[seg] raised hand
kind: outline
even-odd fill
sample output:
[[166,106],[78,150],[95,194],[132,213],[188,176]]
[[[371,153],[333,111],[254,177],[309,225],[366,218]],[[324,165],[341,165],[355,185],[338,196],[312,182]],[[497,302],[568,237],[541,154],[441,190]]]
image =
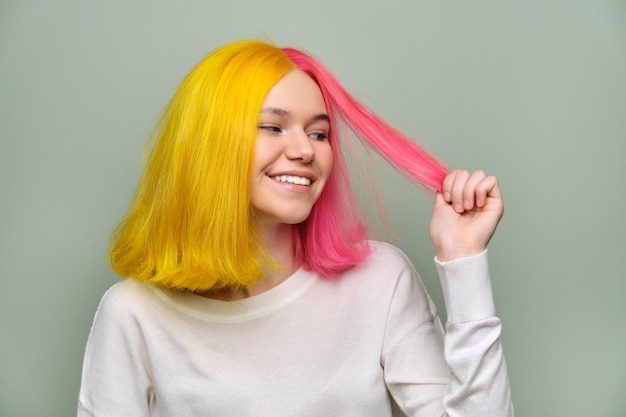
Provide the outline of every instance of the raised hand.
[[454,170],[443,180],[442,191],[437,193],[429,230],[430,237],[435,247],[437,258],[441,261],[447,261],[477,254],[485,250],[504,212],[503,202],[498,182],[495,176],[488,176],[482,171],[469,172],[464,170]]

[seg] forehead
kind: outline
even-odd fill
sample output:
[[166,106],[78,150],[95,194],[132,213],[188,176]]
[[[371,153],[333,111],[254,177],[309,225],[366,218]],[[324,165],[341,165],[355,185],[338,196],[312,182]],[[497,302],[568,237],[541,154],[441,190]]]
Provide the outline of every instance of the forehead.
[[263,108],[269,108],[282,109],[291,113],[317,114],[326,113],[326,108],[322,94],[319,88],[309,75],[300,70],[292,70],[280,79],[272,88],[267,95],[263,104]]

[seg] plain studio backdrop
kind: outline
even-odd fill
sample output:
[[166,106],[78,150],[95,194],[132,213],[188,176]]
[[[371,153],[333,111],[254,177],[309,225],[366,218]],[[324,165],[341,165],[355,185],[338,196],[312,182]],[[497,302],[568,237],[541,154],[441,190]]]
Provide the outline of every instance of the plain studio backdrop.
[[[0,416],[74,416],[84,347],[97,304],[104,291],[118,279],[105,263],[109,234],[127,208],[140,172],[142,151],[152,125],[186,73],[212,49],[238,38],[261,38],[307,50],[324,62],[358,98],[452,167],[483,170],[500,176],[507,211],[489,251],[498,313],[504,323],[503,341],[510,373],[516,410],[518,416],[619,417],[626,415],[626,229],[624,220],[626,163],[626,3],[622,1],[391,1],[351,0],[283,1],[275,0],[137,1],[35,1],[1,0],[0,5],[0,280]],[[384,167],[371,170],[397,234],[392,241],[412,258],[441,311],[444,307],[432,260],[434,253],[426,233],[431,207],[430,198]]]

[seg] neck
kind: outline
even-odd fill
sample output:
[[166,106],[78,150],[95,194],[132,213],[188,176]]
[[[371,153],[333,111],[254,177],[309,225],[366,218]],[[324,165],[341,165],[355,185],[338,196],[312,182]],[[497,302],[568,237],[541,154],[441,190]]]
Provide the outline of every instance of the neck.
[[265,279],[272,279],[287,274],[286,277],[290,276],[297,268],[295,261],[293,235],[293,226],[286,224],[278,224],[271,227],[261,227],[257,226],[257,230],[261,239],[264,243],[266,248],[271,256],[278,264],[283,265],[279,270],[269,267],[264,269]]
[[226,301],[233,301],[248,298],[265,292],[275,287],[290,277],[300,266],[296,264],[294,252],[293,231],[294,226],[286,224],[260,225],[257,224],[257,230],[261,239],[273,260],[280,266],[277,268],[267,265],[263,266],[264,278],[249,288],[245,289],[239,289],[234,291],[227,289],[223,290],[209,291],[201,295],[206,297]]

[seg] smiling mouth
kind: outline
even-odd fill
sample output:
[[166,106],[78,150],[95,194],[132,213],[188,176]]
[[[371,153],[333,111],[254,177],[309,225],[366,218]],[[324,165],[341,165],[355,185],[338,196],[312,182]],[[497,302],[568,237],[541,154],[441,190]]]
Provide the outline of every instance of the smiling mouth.
[[304,177],[295,176],[281,175],[282,176],[277,176],[269,177],[278,182],[294,184],[299,185],[308,186],[312,183],[311,179]]

